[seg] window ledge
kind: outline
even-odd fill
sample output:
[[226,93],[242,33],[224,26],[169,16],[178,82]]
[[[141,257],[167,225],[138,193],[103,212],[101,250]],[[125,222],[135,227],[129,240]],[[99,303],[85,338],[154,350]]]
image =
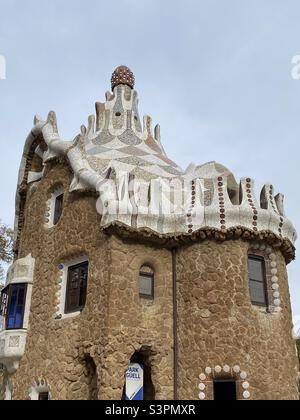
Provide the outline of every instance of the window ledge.
[[5,330],[0,333],[0,363],[4,365],[10,374],[14,373],[19,367],[19,363],[24,354],[25,350],[26,341],[27,335],[27,330],[21,329],[23,330]]
[[77,311],[75,312],[70,313],[66,314],[65,313],[61,314],[57,314],[55,317],[56,322],[57,321],[62,320],[66,320],[71,319],[77,317],[81,315],[82,311]]
[[269,315],[277,315],[281,313],[281,308],[274,307],[272,306],[266,307],[262,306],[252,305],[252,308],[256,311],[262,314]]

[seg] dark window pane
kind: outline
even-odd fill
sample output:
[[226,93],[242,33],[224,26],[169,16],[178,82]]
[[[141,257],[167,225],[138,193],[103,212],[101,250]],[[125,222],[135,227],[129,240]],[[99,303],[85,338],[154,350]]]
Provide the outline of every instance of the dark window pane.
[[264,304],[266,303],[265,290],[265,288],[264,283],[253,281],[250,280],[250,290],[251,300],[253,303]]
[[15,313],[15,309],[17,301],[17,295],[18,291],[16,287],[15,286],[11,286],[11,294],[9,304],[9,316],[13,315]]
[[236,382],[234,381],[214,381],[214,400],[225,401],[232,401],[237,400]]
[[253,280],[263,281],[264,277],[264,273],[263,260],[259,259],[249,258],[249,270],[250,278]]
[[7,325],[7,329],[14,329],[15,322],[14,321],[14,317],[9,317],[8,320]]
[[254,256],[249,256],[248,261],[249,277],[249,281],[250,295],[252,304],[260,306],[268,306],[267,297],[267,290],[266,286],[267,282],[265,272],[265,262],[263,258]]
[[139,280],[139,292],[141,296],[146,297],[153,298],[154,292],[154,278],[153,274],[144,273],[140,273]]
[[88,274],[88,262],[86,262],[69,268],[68,273],[68,278],[66,298],[66,303],[65,312],[68,313],[75,312],[83,309],[85,305],[86,301],[87,286]]
[[39,400],[49,400],[49,393],[47,392],[43,392],[39,393]]
[[18,306],[16,310],[15,321],[15,328],[22,328],[23,320],[23,306]]
[[56,196],[55,204],[54,215],[53,224],[56,225],[59,221],[61,217],[63,209],[63,201],[64,195],[62,194],[57,197]]
[[18,296],[18,300],[17,304],[23,306],[25,299],[25,287],[21,288],[23,287],[20,287]]

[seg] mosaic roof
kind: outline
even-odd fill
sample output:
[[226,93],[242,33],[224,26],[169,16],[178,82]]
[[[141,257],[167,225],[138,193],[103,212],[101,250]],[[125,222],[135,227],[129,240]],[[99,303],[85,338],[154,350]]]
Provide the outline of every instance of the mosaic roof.
[[[282,193],[275,196],[272,185],[264,185],[259,200],[255,195],[253,178],[243,177],[238,184],[233,174],[224,166],[215,162],[210,162],[199,166],[192,164],[184,171],[167,156],[161,141],[159,124],[153,130],[151,117],[145,116],[141,122],[138,109],[138,95],[134,88],[135,79],[133,74],[126,66],[119,66],[112,75],[112,93],[108,92],[104,103],[96,102],[96,115],[89,117],[87,126],[82,126],[81,131],[72,142],[65,142],[59,136],[55,112],[50,112],[46,122],[36,116],[35,126],[26,143],[20,172],[19,187],[24,180],[26,157],[30,145],[38,136],[42,136],[48,148],[43,151],[38,145],[36,152],[43,160],[44,164],[63,155],[68,159],[74,173],[74,178],[69,190],[93,189],[99,193],[97,209],[102,216],[101,222],[104,227],[117,221],[133,228],[148,228],[160,234],[186,233],[191,234],[200,229],[209,227],[225,232],[229,229],[240,226],[250,230],[255,234],[268,231],[293,243],[297,236],[294,227],[284,214]],[[36,182],[43,176],[43,172],[39,173],[29,173],[27,183]]]

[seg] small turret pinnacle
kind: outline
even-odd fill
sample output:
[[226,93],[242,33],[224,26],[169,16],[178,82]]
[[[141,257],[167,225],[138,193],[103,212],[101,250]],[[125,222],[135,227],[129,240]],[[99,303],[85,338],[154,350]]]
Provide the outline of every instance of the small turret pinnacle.
[[122,65],[116,68],[112,75],[111,81],[112,91],[117,86],[121,84],[127,85],[128,86],[132,89],[134,89],[135,82],[135,78],[133,72],[127,67]]

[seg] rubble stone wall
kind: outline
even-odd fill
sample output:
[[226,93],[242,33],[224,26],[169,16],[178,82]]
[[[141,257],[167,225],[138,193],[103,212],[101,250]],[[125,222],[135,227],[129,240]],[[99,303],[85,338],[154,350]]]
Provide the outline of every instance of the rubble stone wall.
[[[24,214],[24,227],[20,238],[19,259],[31,253],[35,261],[34,283],[28,334],[25,354],[16,373],[10,377],[13,389],[13,399],[28,399],[34,387],[47,383],[52,399],[122,399],[124,385],[124,374],[133,353],[141,351],[150,367],[156,399],[173,399],[173,329],[172,258],[171,251],[162,247],[121,240],[113,235],[105,235],[100,228],[100,217],[96,211],[96,197],[91,193],[68,192],[73,175],[64,162],[47,166],[46,174],[40,182],[33,184],[28,192]],[[202,392],[207,400],[211,397],[208,368],[217,375],[216,366],[232,368],[238,366],[247,375],[249,399],[297,399],[297,364],[295,344],[292,338],[292,319],[285,261],[279,250],[276,254],[282,313],[269,314],[251,305],[248,286],[247,259],[249,244],[241,240],[228,240],[223,242],[207,241],[180,248],[177,255],[178,315],[179,399],[199,399],[200,376],[208,388]],[[55,319],[59,286],[59,264],[86,254],[89,260],[89,274],[86,306],[79,316],[66,319]],[[59,183],[65,190],[63,215],[56,227],[47,228],[47,203],[54,189]],[[140,268],[146,264],[154,271],[155,281],[154,301],[139,297],[138,277]],[[5,394],[2,386],[0,398]]]

